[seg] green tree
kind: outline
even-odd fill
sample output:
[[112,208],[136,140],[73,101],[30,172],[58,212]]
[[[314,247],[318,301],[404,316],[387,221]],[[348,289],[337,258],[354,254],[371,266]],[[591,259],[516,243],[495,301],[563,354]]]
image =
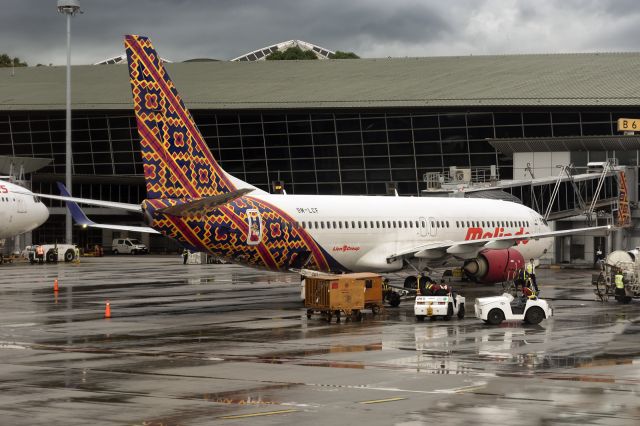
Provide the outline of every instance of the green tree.
[[21,62],[19,58],[17,57],[12,58],[8,55],[3,53],[4,54],[0,54],[0,67],[20,67],[27,66],[27,62]]
[[330,60],[331,59],[359,59],[360,57],[356,54],[353,52],[349,52],[337,51],[334,53],[329,55]]
[[294,46],[282,51],[277,51],[272,53],[266,57],[266,60],[314,60],[318,58],[312,51],[308,50],[302,50],[299,46]]

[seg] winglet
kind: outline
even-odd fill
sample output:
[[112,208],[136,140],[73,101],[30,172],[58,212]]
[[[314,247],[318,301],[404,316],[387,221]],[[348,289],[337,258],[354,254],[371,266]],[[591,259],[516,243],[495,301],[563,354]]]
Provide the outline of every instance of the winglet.
[[[85,227],[95,225],[95,223],[89,219],[78,205],[78,204],[72,201],[66,201],[67,208],[68,208],[73,218],[76,223]],[[62,196],[71,197],[67,189],[63,183],[57,182],[58,188]]]

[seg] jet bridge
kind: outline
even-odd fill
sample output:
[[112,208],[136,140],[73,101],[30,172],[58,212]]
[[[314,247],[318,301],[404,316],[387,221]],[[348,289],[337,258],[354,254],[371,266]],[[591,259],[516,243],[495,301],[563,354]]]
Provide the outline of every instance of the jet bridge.
[[625,169],[609,162],[591,164],[587,173],[575,174],[575,170],[571,165],[558,167],[558,175],[549,177],[514,180],[498,180],[493,166],[486,174],[476,170],[467,172],[468,169],[453,169],[444,174],[436,173],[427,173],[424,177],[428,188],[422,192],[422,196],[453,196],[475,198],[490,198],[503,199],[520,202],[538,212],[547,220],[557,220],[585,214],[588,222],[593,223],[597,216],[605,215],[621,225],[630,224],[630,217]]

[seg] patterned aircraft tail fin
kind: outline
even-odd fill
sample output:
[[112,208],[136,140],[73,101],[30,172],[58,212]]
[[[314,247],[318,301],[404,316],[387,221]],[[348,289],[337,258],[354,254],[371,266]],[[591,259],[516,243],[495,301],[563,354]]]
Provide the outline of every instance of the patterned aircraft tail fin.
[[126,35],[125,44],[137,125],[141,141],[141,150],[148,198],[196,198],[221,194],[236,190],[238,185],[245,187],[251,186],[225,173],[215,160],[204,139],[195,124],[194,120],[182,101],[160,58],[148,38],[135,35]]

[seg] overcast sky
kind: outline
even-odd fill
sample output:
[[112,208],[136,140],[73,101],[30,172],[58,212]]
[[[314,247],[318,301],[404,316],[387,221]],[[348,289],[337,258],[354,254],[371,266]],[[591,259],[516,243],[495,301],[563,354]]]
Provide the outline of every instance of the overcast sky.
[[[291,39],[300,39],[334,50],[353,51],[363,57],[384,57],[616,51],[640,51],[640,9],[636,0],[311,0],[79,0],[85,13],[72,18],[72,64],[86,64],[124,53],[121,35],[130,33],[150,36],[162,57],[176,61],[197,57],[229,59],[264,46]],[[65,64],[65,18],[56,12],[56,0],[0,0],[3,8],[0,18],[0,51],[27,61],[31,65],[38,63]]]

